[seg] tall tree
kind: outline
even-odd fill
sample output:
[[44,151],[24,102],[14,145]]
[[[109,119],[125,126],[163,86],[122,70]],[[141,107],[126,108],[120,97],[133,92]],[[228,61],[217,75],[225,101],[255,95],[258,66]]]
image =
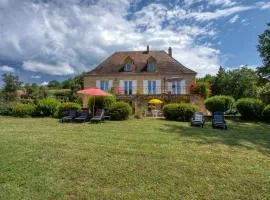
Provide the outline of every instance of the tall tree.
[[49,82],[47,86],[48,88],[55,89],[60,89],[61,87],[61,83],[55,80],[53,80]]
[[212,94],[215,95],[227,95],[232,96],[236,99],[238,99],[244,97],[257,97],[258,93],[257,94],[257,89],[258,77],[255,71],[246,67],[243,67],[243,68],[230,71],[225,71],[221,66],[219,70],[219,71],[216,78],[215,79],[212,88]]
[[265,74],[269,74],[270,72],[270,23],[268,23],[268,28],[260,35],[259,36],[259,44],[257,46],[258,51],[260,52],[260,56],[262,57],[264,66],[258,68],[258,72],[261,77],[263,77]]
[[25,95],[23,95],[23,98],[29,99],[33,99],[31,100],[37,101],[39,99],[46,98],[48,95],[48,89],[46,87],[37,85],[38,84],[35,83],[31,84],[25,84],[24,88],[25,90]]
[[225,70],[221,65],[219,69],[219,70],[215,79],[212,86],[212,94],[214,95],[225,94],[227,90],[229,80],[227,79],[229,79],[228,75]]
[[16,97],[18,89],[20,89],[22,82],[19,81],[19,77],[18,76],[14,76],[11,74],[3,74],[2,77],[2,81],[4,82],[4,86],[2,92],[1,90],[1,95],[4,101],[5,100],[7,102],[16,100]]

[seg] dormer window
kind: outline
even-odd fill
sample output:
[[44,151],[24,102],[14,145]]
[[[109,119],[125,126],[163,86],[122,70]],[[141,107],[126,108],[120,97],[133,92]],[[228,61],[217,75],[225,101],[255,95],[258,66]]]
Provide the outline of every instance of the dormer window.
[[132,70],[132,64],[131,63],[127,63],[126,65],[125,63],[124,70],[126,72],[131,72]]
[[157,63],[156,59],[152,56],[150,56],[147,61],[147,70],[148,72],[152,72],[152,73],[157,71]]
[[149,64],[148,65],[148,72],[155,72],[155,64],[151,63]]

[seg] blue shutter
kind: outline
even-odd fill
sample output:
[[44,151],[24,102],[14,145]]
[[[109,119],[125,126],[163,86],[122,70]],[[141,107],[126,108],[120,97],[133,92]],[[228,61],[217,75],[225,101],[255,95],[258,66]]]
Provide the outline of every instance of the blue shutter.
[[129,92],[128,90],[129,94],[128,92],[129,95],[132,94],[132,81],[129,81]]
[[151,94],[151,82],[152,81],[148,80],[148,94]]
[[180,94],[181,89],[180,91],[181,88],[180,81],[177,81],[177,94]]
[[152,83],[153,91],[152,89],[154,95],[155,93],[156,95],[156,81],[153,81]]
[[128,82],[126,81],[124,81],[124,86],[125,92],[123,93],[128,94]]

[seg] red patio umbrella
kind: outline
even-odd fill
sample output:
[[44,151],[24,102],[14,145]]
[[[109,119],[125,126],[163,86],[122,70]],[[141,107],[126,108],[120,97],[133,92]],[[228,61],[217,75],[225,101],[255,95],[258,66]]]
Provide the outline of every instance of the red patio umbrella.
[[85,89],[77,91],[78,94],[88,95],[90,96],[94,96],[93,112],[93,117],[94,115],[95,100],[95,96],[110,96],[112,95],[98,88],[87,88],[89,89]]

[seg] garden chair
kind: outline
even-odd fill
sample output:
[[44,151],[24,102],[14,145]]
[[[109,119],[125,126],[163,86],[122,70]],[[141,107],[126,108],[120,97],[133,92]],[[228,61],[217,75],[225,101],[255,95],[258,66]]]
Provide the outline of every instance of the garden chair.
[[212,120],[212,127],[215,128],[221,128],[226,129],[228,128],[226,122],[224,118],[224,116],[223,112],[214,112]]
[[89,121],[90,117],[90,113],[88,108],[84,109],[82,109],[79,113],[79,114],[75,119],[74,117],[74,121],[79,122],[84,122]]
[[195,125],[200,126],[203,128],[205,121],[205,120],[204,116],[202,112],[195,112],[192,117],[191,120],[191,126]]
[[97,123],[104,120],[104,109],[98,109],[96,112],[95,116],[92,118],[91,117],[91,122],[96,122]]
[[70,109],[66,112],[65,116],[61,119],[61,122],[69,122],[73,120],[75,117],[76,119],[76,110],[74,109]]

